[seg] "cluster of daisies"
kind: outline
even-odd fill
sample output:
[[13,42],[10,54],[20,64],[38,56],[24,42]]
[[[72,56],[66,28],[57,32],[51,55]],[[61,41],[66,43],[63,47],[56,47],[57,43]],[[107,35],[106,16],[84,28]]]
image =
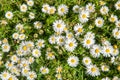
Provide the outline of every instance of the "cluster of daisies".
[[[18,76],[22,76],[29,80],[33,80],[37,79],[38,75],[37,73],[44,75],[48,74],[48,76],[51,70],[48,66],[40,64],[37,68],[39,68],[39,72],[38,72],[31,67],[32,64],[36,63],[36,60],[45,56],[45,59],[50,60],[55,60],[56,58],[56,52],[50,48],[46,49],[47,43],[52,46],[56,49],[61,49],[61,53],[64,54],[63,52],[66,52],[70,54],[65,61],[70,68],[75,68],[79,67],[79,64],[82,63],[82,64],[86,70],[85,74],[94,77],[100,76],[102,73],[107,72],[105,73],[110,72],[111,68],[109,64],[116,66],[116,70],[120,71],[120,65],[119,60],[120,62],[119,53],[119,49],[117,44],[113,44],[108,40],[104,38],[98,44],[96,37],[97,33],[92,32],[93,27],[94,26],[99,29],[103,29],[106,24],[106,20],[103,16],[108,16],[108,18],[107,22],[115,26],[111,33],[113,34],[111,35],[114,39],[119,40],[120,38],[120,21],[118,16],[113,13],[111,15],[109,12],[109,6],[106,5],[106,2],[102,1],[99,1],[100,5],[99,13],[101,16],[95,16],[94,18],[92,14],[95,14],[95,8],[96,5],[92,3],[89,3],[84,6],[74,5],[72,9],[75,14],[78,14],[79,23],[74,24],[72,28],[72,32],[69,28],[69,26],[64,19],[58,19],[52,22],[52,29],[54,33],[46,40],[38,37],[38,34],[36,34],[32,37],[37,37],[37,38],[32,40],[28,40],[28,39],[30,35],[26,35],[25,26],[25,24],[21,22],[22,23],[16,23],[14,32],[11,36],[14,43],[15,44],[10,44],[9,42],[9,38],[5,38],[0,40],[1,49],[0,58],[0,65],[4,64],[6,69],[2,72],[0,74],[0,79],[5,80],[19,80]],[[57,13],[58,16],[62,16],[66,15],[69,11],[69,7],[68,6],[64,4],[60,4],[57,8],[54,6],[50,6],[50,5],[46,3],[41,6],[41,9],[42,13],[52,15]],[[29,11],[28,18],[31,20],[35,20],[35,14],[34,12],[30,12],[29,9],[33,6],[35,5],[33,0],[26,0],[26,3],[24,3],[19,6],[19,10],[21,13],[25,13]],[[0,21],[1,25],[7,25],[9,24],[9,20],[11,20],[15,17],[14,12],[10,11],[6,11],[5,16],[6,20],[2,20]],[[44,23],[42,23],[42,21],[37,20],[33,22],[31,26],[33,26],[34,29],[39,30],[39,34],[43,34],[43,30]],[[56,69],[55,72],[55,76],[58,80],[62,80],[62,74],[63,68],[60,64]],[[73,53],[77,53],[73,51],[78,49],[80,45],[86,50],[84,54],[82,54],[82,61],[80,60],[78,56]],[[103,59],[101,58],[110,59],[109,63],[103,62],[100,64],[95,64],[94,58],[95,59]],[[91,15],[92,17],[93,25],[91,24],[89,27],[91,31],[86,31],[85,25],[91,20]],[[120,10],[120,0],[118,0],[114,5],[115,10]],[[10,54],[8,53],[13,54],[9,56],[9,60],[4,62],[2,57],[5,55]],[[112,80],[120,80],[119,75],[114,75],[116,76],[113,76]],[[110,76],[106,76],[100,79],[103,80],[110,80],[112,79],[108,77]],[[12,47],[15,47],[16,51],[12,51]],[[12,45],[17,45],[16,47]],[[44,48],[45,50],[43,54],[43,52]],[[82,52],[77,52],[78,54]],[[89,53],[90,54],[85,54],[85,53]]]

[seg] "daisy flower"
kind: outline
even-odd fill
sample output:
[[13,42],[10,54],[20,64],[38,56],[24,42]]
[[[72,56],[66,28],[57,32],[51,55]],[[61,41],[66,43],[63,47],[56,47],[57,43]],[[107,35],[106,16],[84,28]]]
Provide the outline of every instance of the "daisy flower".
[[14,65],[14,63],[9,61],[8,60],[5,64],[5,67],[10,70]]
[[24,59],[21,59],[20,67],[23,68],[27,67],[28,69],[29,67],[29,65],[28,60]]
[[100,57],[101,49],[101,47],[100,46],[95,44],[95,45],[92,46],[90,50],[90,54],[95,58],[96,58]]
[[51,35],[48,40],[50,44],[55,44],[56,42],[56,36],[55,35]]
[[71,52],[74,51],[77,46],[77,42],[76,41],[73,37],[72,39],[69,39],[65,40],[65,45],[64,45],[66,50]]
[[74,37],[74,36],[72,32],[67,32],[66,34],[66,38],[69,39],[75,38]]
[[83,33],[84,29],[83,30],[83,25],[78,23],[78,25],[77,23],[74,27],[74,31],[77,33],[75,35],[79,36],[80,35]]
[[8,80],[17,80],[19,79],[15,76],[10,74],[10,76]]
[[20,76],[20,68],[19,68],[15,66],[13,66],[10,71],[12,72],[10,73],[17,75],[15,76]]
[[120,10],[120,0],[118,0],[115,4],[115,6],[116,10]]
[[10,45],[8,44],[2,44],[2,51],[5,52],[9,52],[10,50]]
[[103,15],[104,15],[108,14],[109,10],[110,9],[106,6],[102,6],[100,9],[100,13]]
[[63,20],[55,20],[57,21],[53,22],[53,28],[55,32],[62,33],[63,32],[66,25]]
[[48,74],[49,73],[49,69],[45,67],[41,67],[40,70],[41,73],[44,74]]
[[95,40],[91,38],[90,38],[84,38],[83,42],[82,42],[84,47],[85,47],[89,49],[93,44],[94,46]]
[[47,13],[50,7],[47,3],[46,3],[42,5],[42,12]]
[[5,38],[1,41],[3,42],[1,43],[8,44],[8,39],[6,38]]
[[95,34],[91,32],[87,32],[84,37],[87,38],[95,39],[93,38],[95,38]]
[[96,65],[90,65],[88,66],[87,67],[87,74],[88,74],[94,77],[97,76],[101,75],[100,74],[98,66],[97,68]]
[[17,55],[19,56],[23,56],[24,55],[23,52],[23,50],[22,52],[19,48],[18,50],[16,50]]
[[21,72],[23,76],[28,76],[28,74],[30,70],[30,68],[26,67],[21,69],[23,70]]
[[66,4],[62,4],[58,6],[58,15],[63,16],[63,15],[68,13],[68,6],[64,5]]
[[103,18],[99,17],[97,17],[97,19],[95,21],[95,25],[98,27],[102,27],[104,23],[104,22]]
[[56,69],[56,73],[61,73],[63,68],[61,67],[63,66],[58,66]]
[[73,9],[72,9],[74,13],[79,13],[79,8],[81,8],[77,5],[73,6]]
[[120,30],[118,28],[114,28],[116,29],[113,29],[112,33],[114,37],[114,38],[119,39],[120,39]]
[[42,39],[38,39],[36,43],[37,48],[39,48],[40,49],[45,47],[45,41]]
[[19,38],[19,34],[17,33],[13,33],[12,37],[14,38],[12,39],[18,39]]
[[54,53],[52,52],[46,52],[47,59],[48,59],[52,60],[55,59]]
[[109,19],[110,22],[114,22],[118,21],[118,17],[117,16],[112,14]]
[[109,66],[105,65],[102,65],[101,68],[102,71],[107,72],[109,71]]
[[26,12],[28,8],[26,4],[22,4],[20,7],[20,11],[22,12]]
[[12,19],[13,17],[13,13],[11,11],[7,11],[5,14],[5,17],[8,19]]
[[34,42],[30,41],[27,41],[26,44],[29,48],[33,49],[35,45],[34,46]]
[[25,34],[19,34],[19,40],[25,40],[26,36]]
[[115,24],[117,28],[118,26],[120,29],[120,20],[117,20]]
[[28,71],[27,79],[30,80],[35,80],[36,77],[37,79],[37,75],[34,71],[30,71],[29,73]]
[[95,5],[91,3],[88,3],[86,6],[86,10],[90,12],[95,12]]
[[8,80],[18,80],[16,76],[10,74],[10,76]]
[[81,23],[86,23],[89,19],[88,20],[89,16],[89,12],[85,10],[82,10],[79,15],[79,19]]
[[29,57],[28,60],[29,64],[32,64],[34,61],[35,60],[34,57]]
[[62,80],[62,75],[59,73],[54,76],[59,80]]
[[28,6],[33,6],[34,5],[34,1],[32,0],[28,0],[27,3]]
[[79,62],[79,60],[77,56],[69,56],[69,57],[67,61],[68,65],[72,67],[77,67],[77,66]]
[[9,71],[5,71],[0,74],[0,78],[3,80],[8,80],[10,76],[10,73],[7,72]]
[[19,59],[17,56],[18,55],[13,55],[12,57],[11,55],[11,60],[14,64],[14,62],[17,63]]
[[110,56],[113,51],[113,47],[111,46],[103,46],[102,49],[102,53],[104,57],[110,57]]
[[23,28],[23,24],[19,23],[15,26],[16,30],[17,30],[21,31]]
[[29,53],[30,51],[30,49],[26,43],[27,42],[21,42],[20,44],[20,48],[19,48],[23,53],[23,55],[25,55]]
[[113,56],[117,56],[119,54],[119,50],[117,49],[113,49],[113,52],[110,54]]
[[53,6],[51,6],[48,10],[48,14],[54,14],[56,10],[57,9]]
[[35,28],[38,29],[39,29],[43,26],[42,22],[36,21],[33,23]]
[[88,57],[83,57],[83,60],[82,61],[85,66],[88,66],[92,64],[92,62],[90,58]]
[[65,37],[60,35],[61,36],[57,36],[56,39],[56,43],[60,46],[64,45]]
[[0,20],[0,24],[3,25],[7,25],[9,23],[5,20]]
[[29,18],[32,19],[36,18],[35,17],[35,14],[32,12],[29,13]]
[[37,58],[41,56],[41,51],[38,49],[33,49],[32,54],[33,56]]

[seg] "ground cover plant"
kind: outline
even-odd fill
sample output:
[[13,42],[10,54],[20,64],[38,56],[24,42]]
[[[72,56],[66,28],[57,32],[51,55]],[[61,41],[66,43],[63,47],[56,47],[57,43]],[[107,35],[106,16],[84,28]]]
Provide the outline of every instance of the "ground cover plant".
[[120,44],[120,0],[0,0],[0,80],[120,80],[120,56],[119,52]]

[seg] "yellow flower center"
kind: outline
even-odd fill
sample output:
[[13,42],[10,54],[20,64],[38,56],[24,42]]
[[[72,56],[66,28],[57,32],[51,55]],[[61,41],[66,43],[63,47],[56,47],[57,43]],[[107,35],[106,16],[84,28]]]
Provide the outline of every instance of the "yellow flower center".
[[7,74],[5,73],[4,72],[3,77],[7,77]]
[[26,51],[28,49],[27,46],[23,46],[23,50]]
[[104,68],[105,71],[108,69],[105,65]]
[[78,9],[80,8],[75,8],[76,11],[80,10]]
[[44,44],[41,42],[40,41],[38,45],[41,46]]
[[118,7],[120,7],[120,4],[118,4]]
[[13,78],[11,77],[7,80],[13,80]]
[[43,69],[42,72],[45,73],[46,73],[46,69]]
[[59,41],[62,42],[64,41],[63,38],[60,38]]
[[7,49],[9,47],[5,45],[4,48],[5,49]]
[[89,9],[92,10],[92,6],[89,6]]
[[32,74],[30,74],[30,78],[34,78],[34,75]]
[[52,14],[56,11],[54,9],[50,9],[50,14]]
[[24,63],[23,66],[26,67],[28,65]]
[[28,69],[27,71],[25,68],[24,73],[28,73]]
[[71,38],[72,36],[72,34],[68,34],[68,37]]
[[89,44],[92,42],[89,40],[87,40],[86,43]]
[[51,57],[53,56],[53,53],[49,53],[48,56]]
[[98,53],[99,53],[99,49],[96,49],[95,52]]
[[57,28],[61,28],[62,27],[61,24],[57,24]]
[[39,51],[37,50],[36,49],[35,54],[39,54]]
[[6,15],[10,17],[12,15],[9,13]]
[[102,24],[102,21],[100,20],[99,19],[98,24]]
[[107,9],[103,8],[103,12],[106,12],[106,10]]
[[87,17],[85,13],[84,15],[83,13],[82,18],[86,18]]
[[41,24],[42,23],[38,22],[37,21],[36,26],[41,26]]
[[106,49],[106,53],[110,53],[110,50],[108,49]]
[[71,47],[74,45],[71,41],[69,44],[70,48]]
[[48,10],[48,7],[44,7],[45,10]]
[[71,59],[71,63],[75,63],[75,60],[73,59]]
[[115,18],[113,17],[111,17],[111,21],[114,22],[115,20]]
[[119,34],[118,30],[115,34],[117,37]]
[[78,31],[79,32],[81,33],[83,31],[82,28],[79,28]]
[[61,8],[61,12],[65,12],[65,9],[63,8]]
[[86,60],[85,59],[85,63],[88,63],[90,61]]
[[96,72],[96,68],[94,67],[92,68],[91,69],[92,72]]

